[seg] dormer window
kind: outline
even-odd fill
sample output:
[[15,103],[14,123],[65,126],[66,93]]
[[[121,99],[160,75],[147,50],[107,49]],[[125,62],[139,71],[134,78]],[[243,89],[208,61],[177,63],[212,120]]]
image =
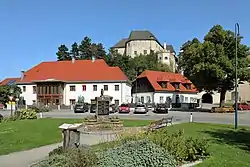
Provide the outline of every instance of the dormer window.
[[180,83],[175,83],[177,82],[173,83],[172,82],[172,86],[177,90],[181,89],[180,88]]
[[163,88],[167,88],[167,81],[162,81],[158,82],[159,85]]
[[189,84],[185,84],[183,85],[187,88],[185,89],[191,90],[191,84],[187,83]]

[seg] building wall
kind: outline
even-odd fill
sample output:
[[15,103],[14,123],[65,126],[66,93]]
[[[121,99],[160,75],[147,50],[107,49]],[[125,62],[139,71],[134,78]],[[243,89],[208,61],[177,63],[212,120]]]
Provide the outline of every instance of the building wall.
[[[116,102],[115,101],[115,100],[119,100],[119,104],[129,102],[131,101],[131,86],[126,83],[76,83],[78,84],[73,83],[71,84],[65,84],[64,86],[63,99],[63,104],[68,105],[70,105],[70,99],[75,99],[76,103],[77,101],[79,96],[83,96],[86,102],[90,103],[92,98],[93,99],[101,94],[101,89],[103,89],[104,85],[108,85],[108,91],[104,91],[104,95],[108,95],[113,97],[112,103]],[[33,93],[33,86],[37,86],[35,85],[20,85],[18,86],[22,89],[22,93],[21,96],[24,97],[24,101],[25,99],[27,105],[32,105],[37,99],[37,95]],[[75,86],[75,91],[70,91],[70,86]],[[97,91],[93,91],[93,85],[97,85]],[[115,85],[119,85],[119,91],[115,91]],[[86,91],[83,91],[83,85],[86,85]],[[23,90],[23,86],[26,86],[26,90],[24,93]]]
[[[127,42],[126,47],[126,55],[128,55],[132,57],[134,57],[141,54],[145,54],[144,51],[145,50],[146,50],[148,55],[150,52],[150,50],[158,51],[162,50],[161,44],[160,46],[156,41],[152,40],[135,40]],[[135,50],[138,53],[136,54],[135,55]]]
[[171,70],[175,71],[176,67],[175,68],[176,63],[175,62],[175,57],[172,52],[171,54],[170,51],[165,51],[167,50],[160,52],[158,55],[158,60],[164,64],[170,65],[168,66],[172,69]]
[[117,48],[114,50],[117,50],[117,53],[121,54],[122,56],[125,52],[125,48]]
[[168,96],[169,97],[172,99],[172,103],[176,103],[176,95],[179,95],[180,101],[182,103],[196,103],[197,101],[198,95],[195,93],[186,93],[170,92],[166,92],[162,93],[158,92],[149,92],[145,93],[135,93],[132,95],[134,100],[136,97],[140,99],[140,103],[141,101],[141,97],[145,98],[144,99],[144,102],[147,103],[147,97],[149,97],[151,98],[151,102],[156,103],[165,103],[165,102]]
[[[22,92],[20,96],[22,96],[24,99],[27,105],[32,105],[34,101],[35,103],[37,99],[37,95],[33,93],[33,86],[37,86],[34,84],[27,84],[25,85],[18,85],[21,89]],[[26,91],[24,91],[24,86],[26,89]]]

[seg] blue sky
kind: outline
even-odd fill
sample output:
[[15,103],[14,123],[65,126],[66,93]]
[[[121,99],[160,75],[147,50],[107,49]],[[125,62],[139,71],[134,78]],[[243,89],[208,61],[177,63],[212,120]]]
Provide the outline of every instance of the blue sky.
[[65,44],[69,46],[74,42],[80,42],[85,36],[89,36],[93,42],[102,42],[107,50],[120,39],[128,36],[131,30],[147,29],[151,31],[161,42],[165,41],[169,44],[172,44],[177,52],[182,44],[186,41],[195,37],[202,38],[214,24],[221,24],[224,28],[234,30],[234,25],[237,21],[240,25],[240,32],[244,37],[243,43],[250,45],[250,28],[249,13],[250,1],[246,0],[146,0],[67,0],[43,0],[39,1],[33,0],[0,0],[0,63],[0,80],[6,77],[20,77],[20,70],[27,70],[42,61],[47,61],[56,60],[56,54],[57,49],[60,44]]

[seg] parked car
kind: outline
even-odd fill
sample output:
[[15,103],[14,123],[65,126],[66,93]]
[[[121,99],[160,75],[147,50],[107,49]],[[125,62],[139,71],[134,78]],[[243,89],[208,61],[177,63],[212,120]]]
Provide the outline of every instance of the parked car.
[[115,104],[111,104],[110,107],[110,113],[114,113],[119,112],[119,106]]
[[134,113],[147,113],[148,112],[146,106],[143,104],[137,104],[135,107]]
[[148,103],[147,105],[146,103],[147,111],[149,111],[154,112],[155,110],[155,105],[152,103]]
[[84,104],[76,104],[74,107],[74,113],[83,113],[88,112],[89,108],[89,105],[86,103],[82,103]]
[[168,106],[166,104],[162,103],[163,104],[157,104],[156,106],[155,113],[168,113]]
[[129,108],[128,104],[121,104],[121,106],[119,108],[119,113],[129,113],[130,112],[130,108]]
[[[250,105],[246,103],[238,103],[238,109],[241,110],[250,110]],[[233,106],[235,110],[235,103]]]

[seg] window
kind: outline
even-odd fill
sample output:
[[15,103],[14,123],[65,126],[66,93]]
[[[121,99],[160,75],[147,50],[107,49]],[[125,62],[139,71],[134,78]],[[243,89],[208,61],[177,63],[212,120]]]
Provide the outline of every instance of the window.
[[191,84],[187,84],[185,85],[186,89],[190,90],[191,88]]
[[167,88],[167,82],[162,82],[161,85],[162,88]]
[[70,86],[70,91],[75,91],[75,86],[73,85],[74,86]]
[[115,105],[119,105],[119,100],[115,100]]
[[93,91],[97,91],[97,85],[93,85]]
[[185,102],[189,103],[188,102],[188,97],[185,97]]
[[108,91],[108,85],[104,85],[104,91]]
[[37,89],[36,88],[38,87],[34,86],[33,87],[33,94],[36,94]]
[[36,100],[32,100],[32,103],[35,104],[36,102]]
[[175,89],[181,89],[179,87],[179,83],[175,83],[174,85]]
[[161,96],[160,97],[160,103],[163,103],[163,98],[165,97]]
[[119,85],[115,85],[115,91],[119,91]]
[[74,99],[70,99],[70,104],[72,105],[76,103],[76,100]]
[[151,99],[150,96],[147,96],[147,103],[151,103]]
[[86,91],[86,85],[82,85],[82,91]]
[[147,50],[144,50],[144,54],[146,55],[147,54]]
[[137,51],[134,51],[134,54],[137,55]]
[[142,95],[141,99],[141,103],[144,103],[144,97]]
[[168,57],[166,55],[165,60],[168,60]]
[[159,57],[159,61],[160,60],[163,58]]
[[26,86],[23,86],[23,92],[26,92]]

